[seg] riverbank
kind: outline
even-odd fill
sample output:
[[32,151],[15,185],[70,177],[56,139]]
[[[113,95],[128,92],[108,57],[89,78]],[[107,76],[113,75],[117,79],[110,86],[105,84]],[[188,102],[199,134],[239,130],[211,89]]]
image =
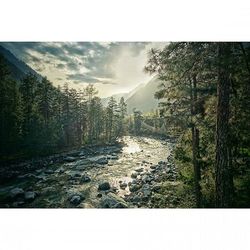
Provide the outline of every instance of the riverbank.
[[11,180],[16,177],[20,174],[25,174],[29,172],[37,169],[49,167],[54,164],[58,164],[67,161],[72,157],[71,159],[77,158],[79,156],[84,155],[88,156],[98,154],[98,150],[103,147],[107,147],[111,146],[122,147],[121,142],[116,142],[112,143],[108,143],[98,144],[87,145],[82,147],[69,150],[62,151],[58,153],[53,154],[44,156],[39,156],[33,157],[29,159],[25,159],[3,162],[1,162],[0,175],[0,185],[5,183]]
[[146,207],[150,208],[157,207],[182,207],[183,200],[181,196],[181,192],[183,185],[178,180],[178,170],[174,165],[172,152],[174,147],[173,141],[167,139],[163,140],[144,137],[124,136],[117,144],[113,145],[100,146],[90,150],[86,148],[58,157],[58,162],[52,161],[48,161],[48,165],[40,167],[38,164],[36,169],[18,175],[7,183],[1,186],[0,193],[0,199],[1,207],[41,207],[98,208],[141,208]]

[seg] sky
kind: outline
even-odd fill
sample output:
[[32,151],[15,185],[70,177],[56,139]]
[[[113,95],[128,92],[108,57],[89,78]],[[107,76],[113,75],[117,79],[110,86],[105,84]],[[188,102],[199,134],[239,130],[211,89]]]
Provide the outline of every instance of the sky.
[[56,86],[61,85],[62,87],[66,81],[70,87],[78,89],[84,88],[89,84],[94,84],[98,91],[100,97],[107,97],[119,93],[124,93],[130,91],[140,84],[148,82],[153,77],[143,71],[143,69],[146,64],[148,56],[148,51],[152,48],[163,48],[168,43],[158,42],[4,42],[4,47],[8,49],[17,57],[26,63],[43,76],[45,76]]

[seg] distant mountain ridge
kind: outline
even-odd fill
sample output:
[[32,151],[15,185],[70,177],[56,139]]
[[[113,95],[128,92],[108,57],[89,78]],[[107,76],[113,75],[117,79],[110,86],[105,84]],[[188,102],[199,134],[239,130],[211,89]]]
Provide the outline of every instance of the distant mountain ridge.
[[31,73],[35,75],[40,79],[43,77],[39,74],[29,66],[27,64],[20,60],[15,56],[8,50],[2,46],[0,44],[0,55],[1,53],[4,57],[8,65],[11,72],[12,77],[16,80],[20,81],[26,74]]
[[158,106],[159,101],[153,97],[155,96],[154,95],[157,90],[160,83],[157,76],[153,77],[148,83],[141,88],[136,91],[131,97],[127,99],[127,106],[128,114],[132,113],[134,108],[143,112],[143,113],[152,111],[153,110],[157,108]]
[[[131,91],[127,93],[121,93],[112,95],[118,102],[123,96],[127,104],[128,115],[132,113],[134,108],[143,112],[149,112],[157,108],[159,101],[153,97],[155,93],[158,89],[158,86],[160,82],[156,76],[151,79],[148,83],[139,85]],[[39,80],[43,77],[25,63],[12,54],[11,52],[0,45],[0,52],[4,57],[10,69],[12,76],[15,80],[20,81],[26,74],[31,73],[37,76]],[[103,106],[107,106],[110,97],[101,99]]]
[[[158,106],[159,101],[153,97],[155,93],[158,89],[160,82],[157,77],[156,75],[155,77],[151,79],[148,83],[144,84],[141,84],[134,89],[128,93],[122,93],[114,95],[112,95],[118,102],[122,96],[125,100],[127,104],[127,108],[128,114],[134,113],[133,112],[134,108],[143,112],[143,113],[152,111],[153,110],[157,108]],[[101,99],[104,106],[107,106],[110,97],[109,97]]]

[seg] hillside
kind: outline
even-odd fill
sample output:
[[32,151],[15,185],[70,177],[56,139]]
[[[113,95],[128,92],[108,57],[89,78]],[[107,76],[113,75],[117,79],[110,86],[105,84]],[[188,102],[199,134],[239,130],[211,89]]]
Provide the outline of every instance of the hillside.
[[[157,91],[159,83],[160,83],[156,76],[148,82],[149,83],[139,85],[131,91],[127,93],[123,93],[112,95],[116,100],[117,101],[119,101],[121,97],[125,97],[124,98],[127,104],[127,108],[128,114],[132,113],[134,108],[135,108],[143,112],[149,112],[153,109],[156,109],[158,105],[158,100],[154,98],[154,93]],[[106,97],[108,98],[102,98],[102,104],[106,107],[110,98],[111,97]]]
[[40,80],[41,76],[40,74],[39,74],[25,63],[14,56],[11,52],[0,45],[0,54],[2,54],[6,60],[6,62],[8,65],[11,72],[13,78],[18,81],[23,78],[26,74],[30,73],[35,74]]
[[135,108],[143,112],[148,112],[152,110],[152,109],[156,109],[158,105],[158,100],[154,98],[154,94],[157,90],[160,82],[157,78],[158,77],[155,77],[152,79],[144,86],[137,91],[130,97],[126,100],[127,104],[128,114],[130,114],[132,113],[134,108]]

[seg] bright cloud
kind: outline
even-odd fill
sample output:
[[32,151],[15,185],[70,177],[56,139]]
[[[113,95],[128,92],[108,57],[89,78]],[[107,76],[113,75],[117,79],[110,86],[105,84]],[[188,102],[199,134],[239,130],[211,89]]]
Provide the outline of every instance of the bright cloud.
[[109,96],[116,93],[127,92],[131,90],[140,84],[149,81],[151,77],[142,71],[147,61],[147,54],[150,48],[163,48],[168,43],[128,42],[121,43],[107,42],[68,42],[64,43],[58,42],[41,43],[29,42],[16,42],[14,43],[3,43],[3,45],[19,58],[25,62],[40,74],[47,77],[55,86],[62,85],[67,81],[72,88],[81,89],[91,82],[97,88],[101,97]]

